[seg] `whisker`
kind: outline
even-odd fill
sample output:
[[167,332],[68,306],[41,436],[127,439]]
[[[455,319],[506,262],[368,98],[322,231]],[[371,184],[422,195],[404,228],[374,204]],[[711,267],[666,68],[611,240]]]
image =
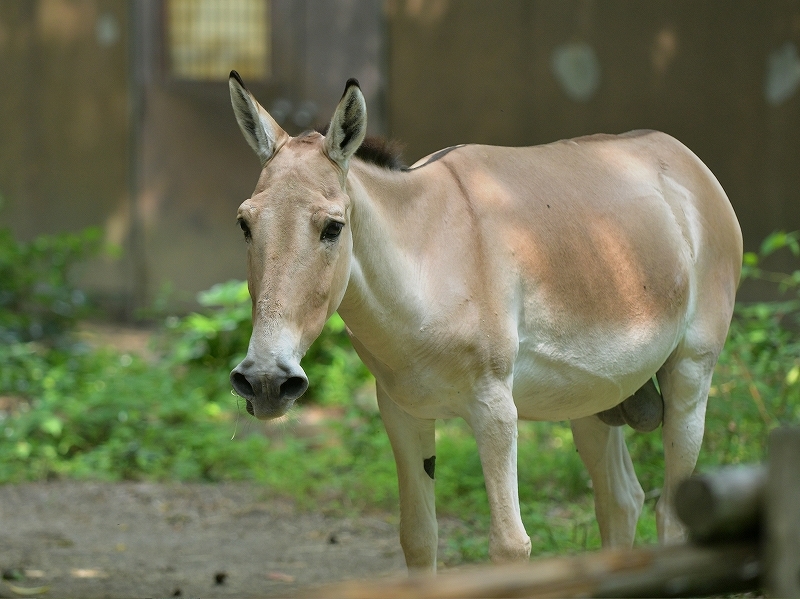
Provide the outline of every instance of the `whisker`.
[[240,396],[231,389],[231,394],[236,397],[237,407],[236,417],[233,434],[231,438],[231,442],[235,439],[238,429],[238,425],[240,414],[241,408],[240,401]]

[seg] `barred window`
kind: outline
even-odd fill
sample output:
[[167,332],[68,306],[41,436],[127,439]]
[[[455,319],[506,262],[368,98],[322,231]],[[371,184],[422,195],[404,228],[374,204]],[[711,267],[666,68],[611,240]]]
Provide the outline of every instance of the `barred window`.
[[235,69],[247,80],[265,80],[270,74],[270,0],[167,0],[166,10],[169,66],[172,76],[179,79],[210,81],[227,80],[230,70]]

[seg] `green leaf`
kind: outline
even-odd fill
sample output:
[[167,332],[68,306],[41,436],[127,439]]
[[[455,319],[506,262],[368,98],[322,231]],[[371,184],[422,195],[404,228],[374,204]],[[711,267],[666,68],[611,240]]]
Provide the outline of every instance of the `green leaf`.
[[769,235],[761,244],[760,252],[762,256],[767,256],[784,247],[788,247],[792,253],[796,256],[800,255],[800,245],[797,240],[800,239],[800,232],[796,231],[789,233],[782,231],[776,231]]
[[60,437],[62,433],[63,429],[63,422],[58,418],[53,416],[44,420],[40,425],[41,430],[49,434],[54,437]]
[[32,447],[31,444],[25,441],[18,441],[15,446],[15,452],[18,457],[25,459],[29,457],[32,451]]
[[758,265],[759,259],[758,255],[753,252],[746,252],[743,256],[743,265],[752,267],[756,267]]
[[791,369],[790,369],[785,378],[785,381],[788,386],[792,386],[796,384],[800,378],[800,365],[796,365]]
[[326,325],[327,330],[332,333],[340,333],[344,331],[346,326],[344,322],[341,318],[338,313],[334,313],[327,322]]
[[220,306],[235,306],[241,304],[249,303],[250,299],[249,293],[246,281],[231,280],[225,283],[217,284],[205,291],[198,293],[197,299],[200,304],[207,307]]
[[786,233],[783,231],[777,231],[767,236],[762,243],[760,249],[761,256],[768,256],[786,245]]

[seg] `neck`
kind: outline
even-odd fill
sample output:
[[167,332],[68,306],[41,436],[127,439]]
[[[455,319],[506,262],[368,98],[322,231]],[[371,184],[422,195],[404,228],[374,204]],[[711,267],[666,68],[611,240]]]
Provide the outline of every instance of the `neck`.
[[387,170],[353,160],[347,179],[348,190],[352,203],[350,219],[353,239],[351,270],[347,289],[338,311],[357,341],[375,354],[377,348],[387,346],[389,336],[394,344],[401,340],[396,336],[409,334],[410,326],[418,320],[423,289],[419,263],[412,248],[414,233],[409,213],[415,221],[421,218],[424,207],[421,203],[423,188],[414,174]]

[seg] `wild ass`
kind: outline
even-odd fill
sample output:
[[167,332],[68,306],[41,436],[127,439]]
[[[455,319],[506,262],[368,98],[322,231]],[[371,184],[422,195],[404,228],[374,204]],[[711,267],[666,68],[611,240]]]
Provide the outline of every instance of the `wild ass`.
[[396,458],[400,495],[400,538],[409,570],[432,571],[436,568],[437,528],[434,499],[434,422],[440,418],[462,417],[469,423],[477,440],[491,511],[489,550],[494,561],[527,559],[531,545],[520,518],[517,476],[517,420],[570,420],[576,447],[593,481],[597,517],[604,546],[631,546],[644,498],[619,427],[606,425],[615,420],[614,408],[643,387],[659,397],[650,379],[656,375],[663,399],[664,486],[656,508],[659,539],[676,540],[684,534],[670,504],[677,483],[692,472],[700,449],[711,376],[730,323],[741,266],[742,240],[738,222],[723,189],[708,168],[688,149],[666,134],[648,131],[592,136],[521,149],[467,144],[443,150],[402,171],[378,166],[354,156],[366,134],[366,103],[356,80],[349,80],[325,136],[311,132],[291,138],[257,102],[234,71],[229,81],[233,108],[243,134],[263,166],[253,195],[239,206],[238,221],[248,243],[248,284],[252,302],[253,330],[246,358],[231,372],[231,383],[256,418],[269,419],[284,414],[309,385],[299,362],[335,310],[343,317],[354,347],[377,381],[378,404]]

